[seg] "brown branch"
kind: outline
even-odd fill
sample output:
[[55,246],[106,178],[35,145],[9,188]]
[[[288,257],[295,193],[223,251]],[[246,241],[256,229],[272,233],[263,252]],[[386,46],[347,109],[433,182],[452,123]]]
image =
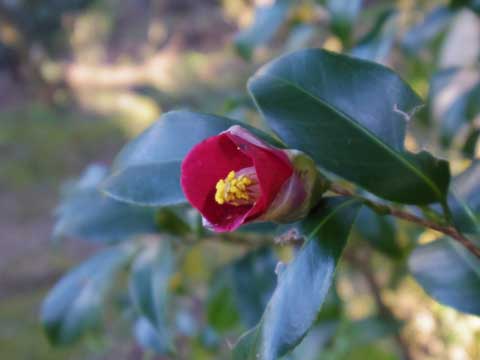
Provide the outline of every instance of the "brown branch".
[[[357,268],[362,274],[367,282],[373,297],[379,313],[383,318],[395,320],[395,316],[388,306],[384,302],[381,295],[381,289],[371,268],[369,261],[366,259],[361,259],[350,253],[345,253],[344,258]],[[409,346],[407,342],[402,335],[400,331],[396,331],[394,338],[398,346],[402,353],[402,358],[405,360],[410,360],[414,359]]]
[[380,214],[385,215],[390,215],[403,220],[428,228],[435,230],[451,237],[467,249],[471,253],[478,258],[480,258],[480,249],[473,243],[454,228],[455,227],[441,225],[431,221],[423,219],[413,214],[387,205],[376,203],[368,199],[362,197],[349,190],[332,183],[330,190],[335,193],[340,195],[357,198],[363,201],[364,204],[370,207]]

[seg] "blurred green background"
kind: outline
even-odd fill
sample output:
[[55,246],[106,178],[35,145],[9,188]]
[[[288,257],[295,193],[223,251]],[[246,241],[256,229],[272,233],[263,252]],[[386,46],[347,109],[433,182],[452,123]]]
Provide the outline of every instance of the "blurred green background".
[[[262,63],[284,52],[309,46],[322,47],[335,51],[355,49],[359,55],[375,51],[374,59],[393,67],[426,99],[435,70],[458,65],[470,70],[478,57],[480,30],[478,16],[467,7],[458,10],[454,18],[438,16],[425,32],[408,32],[436,7],[448,2],[434,0],[364,1],[360,12],[340,10],[342,16],[335,29],[328,25],[336,7],[313,1],[296,1],[285,16],[281,14],[265,20],[267,26],[256,30],[265,39],[252,39],[252,34],[238,32],[252,25],[256,6],[270,4],[269,0],[102,0],[40,1],[0,0],[0,359],[141,359],[142,352],[131,336],[129,327],[116,315],[108,315],[107,335],[87,338],[73,347],[55,350],[48,344],[38,321],[39,304],[46,292],[66,270],[92,253],[98,246],[73,239],[58,242],[52,241],[53,215],[62,182],[77,176],[91,162],[108,164],[126,141],[140,132],[166,111],[179,108],[222,114],[256,123],[258,119],[245,91],[245,82]],[[427,296],[408,276],[394,290],[384,288],[382,295],[387,304],[395,304],[395,315],[406,323],[403,332],[406,345],[415,359],[480,359],[480,319],[440,305]],[[346,266],[339,269],[337,290],[351,321],[369,316],[376,304],[364,276]],[[353,328],[346,327],[326,357],[352,359],[397,359],[391,340],[375,336],[375,341],[361,341]],[[199,279],[206,279],[208,254],[192,249],[188,271]],[[379,254],[370,264],[381,282],[395,278],[395,268]],[[408,148],[417,149],[437,131],[434,124],[415,129],[418,136],[409,138]],[[382,14],[391,7],[395,9],[398,20],[391,29],[380,24],[382,32],[371,32]],[[231,258],[240,251],[220,248],[223,257]],[[419,242],[435,238],[436,234],[424,232]],[[458,84],[465,87],[471,80],[467,74]],[[225,355],[206,354],[204,358],[229,358]],[[379,46],[360,48],[353,43]],[[460,160],[454,165],[461,169],[464,165]],[[273,34],[262,33],[269,28]]]

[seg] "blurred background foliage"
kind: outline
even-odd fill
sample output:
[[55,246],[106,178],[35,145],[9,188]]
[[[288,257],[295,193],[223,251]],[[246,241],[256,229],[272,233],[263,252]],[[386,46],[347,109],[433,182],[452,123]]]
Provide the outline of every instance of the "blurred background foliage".
[[[7,359],[113,359],[170,358],[162,354],[176,343],[178,359],[226,359],[239,334],[257,322],[274,287],[276,262],[290,259],[293,251],[287,247],[249,251],[241,246],[214,241],[196,243],[165,260],[177,245],[174,240],[160,242],[152,232],[161,227],[165,238],[187,235],[195,225],[195,217],[184,208],[155,212],[114,205],[93,190],[106,174],[104,164],[109,164],[124,142],[138,134],[167,110],[183,108],[226,115],[262,127],[262,123],[246,93],[245,81],[260,65],[280,54],[307,47],[319,47],[375,61],[394,68],[427,101],[409,130],[406,146],[410,151],[425,148],[451,160],[453,174],[459,174],[479,154],[480,68],[480,1],[392,0],[255,0],[47,0],[0,0],[0,252],[0,355]],[[289,358],[294,359],[321,359],[399,359],[406,356],[415,359],[480,359],[480,319],[439,304],[427,296],[407,272],[406,257],[415,244],[429,244],[438,234],[385,218],[374,217],[364,208],[336,277],[337,282],[312,332]],[[69,301],[71,307],[90,290],[81,284],[82,275],[95,276],[95,290],[105,289],[108,306],[91,303],[91,319],[71,311],[69,316],[80,316],[88,334],[69,347],[51,348],[37,320],[42,297],[67,269],[86,260],[70,277],[79,281]],[[151,234],[137,238],[142,250],[123,247],[110,248],[105,246],[142,233]],[[66,344],[77,337],[79,329],[48,329]],[[169,311],[160,314],[140,300],[147,291]],[[61,184],[79,174],[92,162],[99,163],[85,171],[81,179],[66,184],[62,195],[57,191]],[[152,318],[171,329],[159,337]],[[95,262],[111,264],[102,272],[96,271]],[[62,197],[54,230],[53,210]],[[136,254],[127,276],[124,266]],[[151,284],[168,287],[164,292]],[[116,282],[107,281],[116,272]]]

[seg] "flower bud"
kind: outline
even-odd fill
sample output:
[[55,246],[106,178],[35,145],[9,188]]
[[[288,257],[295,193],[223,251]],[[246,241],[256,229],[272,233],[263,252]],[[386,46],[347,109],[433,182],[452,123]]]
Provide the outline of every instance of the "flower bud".
[[203,141],[195,146],[187,155],[182,163],[181,184],[188,201],[202,214],[205,224],[216,232],[233,231],[244,224],[256,221],[269,221],[283,223],[296,221],[307,215],[311,208],[326,189],[326,183],[317,171],[313,160],[305,154],[297,150],[284,150],[268,145],[241,126],[235,125],[226,131]]

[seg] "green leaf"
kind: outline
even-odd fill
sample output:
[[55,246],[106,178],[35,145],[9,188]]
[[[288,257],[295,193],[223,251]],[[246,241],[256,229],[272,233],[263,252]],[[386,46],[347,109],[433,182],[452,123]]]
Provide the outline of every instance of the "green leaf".
[[420,99],[394,72],[380,65],[317,49],[309,49],[284,56],[263,67],[249,82],[249,89],[260,110],[273,130],[290,146],[310,154],[320,166],[361,186],[379,196],[389,200],[410,204],[425,204],[437,201],[444,201],[449,183],[449,167],[446,161],[436,159],[426,152],[416,154],[408,153],[404,148],[406,118],[420,103]]
[[79,180],[68,187],[56,211],[57,218],[54,230],[54,237],[68,236],[88,240],[93,242],[112,243],[118,242],[133,236],[159,232],[155,223],[155,212],[151,209],[133,207],[119,202],[104,196],[98,189],[98,185],[104,178],[106,174],[106,168],[96,165],[92,165],[87,169]]
[[465,125],[473,121],[478,113],[480,113],[480,106],[478,100],[480,96],[480,81],[472,87],[468,88],[456,98],[448,108],[441,114],[440,119],[441,123],[440,130],[442,139],[442,143],[446,146],[450,145],[454,138]]
[[168,161],[168,162],[145,164],[128,167],[121,171],[112,173],[103,184],[103,189],[105,193],[115,200],[135,205],[152,206],[168,206],[177,205],[185,202],[185,198],[180,187],[180,161]]
[[157,329],[151,324],[149,320],[141,316],[135,323],[133,331],[136,339],[138,343],[143,349],[148,350],[157,354],[165,354],[165,350],[169,345],[165,343],[165,339],[161,338],[160,334],[159,334]]
[[473,234],[480,234],[480,184],[479,180],[480,176],[480,160],[474,160],[468,169],[453,179],[451,190],[448,200],[455,226],[462,232]]
[[275,287],[276,276],[275,271],[277,260],[272,250],[268,248],[262,248],[250,252],[235,262],[224,267],[217,272],[214,277],[211,286],[207,306],[207,311],[209,324],[217,330],[223,331],[234,328],[240,319],[247,326],[253,326],[259,321]]
[[477,147],[478,140],[480,139],[480,129],[472,129],[469,133],[462,148],[462,153],[465,157],[469,158],[473,158],[475,156]]
[[397,229],[395,221],[390,217],[377,215],[374,211],[367,207],[363,207],[360,211],[355,224],[355,228],[363,239],[367,241],[377,250],[393,259],[400,259],[403,255],[403,250],[397,242]]
[[326,8],[330,13],[331,21],[330,25],[332,29],[332,32],[340,38],[344,44],[348,46],[350,43],[352,32],[358,15],[361,9],[362,4],[362,0],[326,0]]
[[135,249],[131,246],[128,247],[116,247],[105,250],[97,254],[64,276],[60,280],[48,294],[42,304],[41,311],[41,320],[51,344],[71,344],[87,332],[97,328],[100,323],[102,309],[106,295],[113,284],[114,276],[129,260]]
[[207,302],[207,320],[209,325],[214,329],[220,332],[224,332],[235,328],[238,324],[240,319],[240,315],[237,307],[235,301],[232,283],[232,273],[231,268],[227,267],[226,269],[222,269],[214,274],[213,278],[210,285]]
[[395,11],[391,9],[387,9],[381,13],[371,31],[365,35],[351,51],[352,56],[366,60],[369,60],[382,63],[387,60],[389,54],[392,48],[397,30],[397,23],[398,17]]
[[414,277],[427,293],[433,298],[439,302],[463,312],[480,315],[480,261],[461,246],[452,240],[447,238],[443,238],[424,245],[418,246],[412,254],[409,260],[409,267]]
[[168,329],[169,319],[168,321],[169,288],[169,282],[174,270],[174,256],[168,242],[164,238],[160,244],[156,244],[154,248],[148,247],[141,253],[137,257],[132,267],[129,284],[129,290],[132,301],[138,313],[147,320],[156,330],[163,345],[163,353],[173,351],[173,343]]
[[266,134],[245,124],[222,117],[185,111],[174,111],[165,114],[149,128],[139,136],[124,147],[115,160],[112,173],[105,181],[103,185],[103,191],[109,196],[120,201],[137,205],[157,207],[170,206],[186,202],[180,183],[180,168],[182,160],[192,147],[206,138],[217,135],[234,125],[240,125],[250,130],[263,139],[278,146],[282,146],[279,142]]
[[455,13],[449,8],[445,6],[439,6],[426,15],[423,21],[414,26],[406,33],[402,43],[403,46],[408,52],[415,53],[423,49],[436,38],[442,34],[447,28],[450,23],[452,18]]
[[278,283],[260,323],[242,337],[234,350],[234,359],[271,360],[276,359],[284,355],[297,346],[314,323],[332,283],[336,266],[342,251],[346,244],[351,227],[355,219],[359,206],[358,201],[337,198],[324,200],[322,207],[299,224],[301,233],[305,234],[306,242],[291,263],[279,273]]
[[271,296],[275,288],[276,281],[275,268],[277,264],[277,257],[271,249],[267,248],[262,248],[251,252],[234,263],[232,267],[232,277],[236,304],[244,324],[250,327],[256,324],[260,319]]
[[240,32],[235,36],[234,43],[239,53],[244,59],[249,60],[251,59],[253,50],[258,46],[266,43],[271,40],[286,19],[290,5],[291,0],[274,0],[271,5],[258,6],[255,10],[253,25]]

